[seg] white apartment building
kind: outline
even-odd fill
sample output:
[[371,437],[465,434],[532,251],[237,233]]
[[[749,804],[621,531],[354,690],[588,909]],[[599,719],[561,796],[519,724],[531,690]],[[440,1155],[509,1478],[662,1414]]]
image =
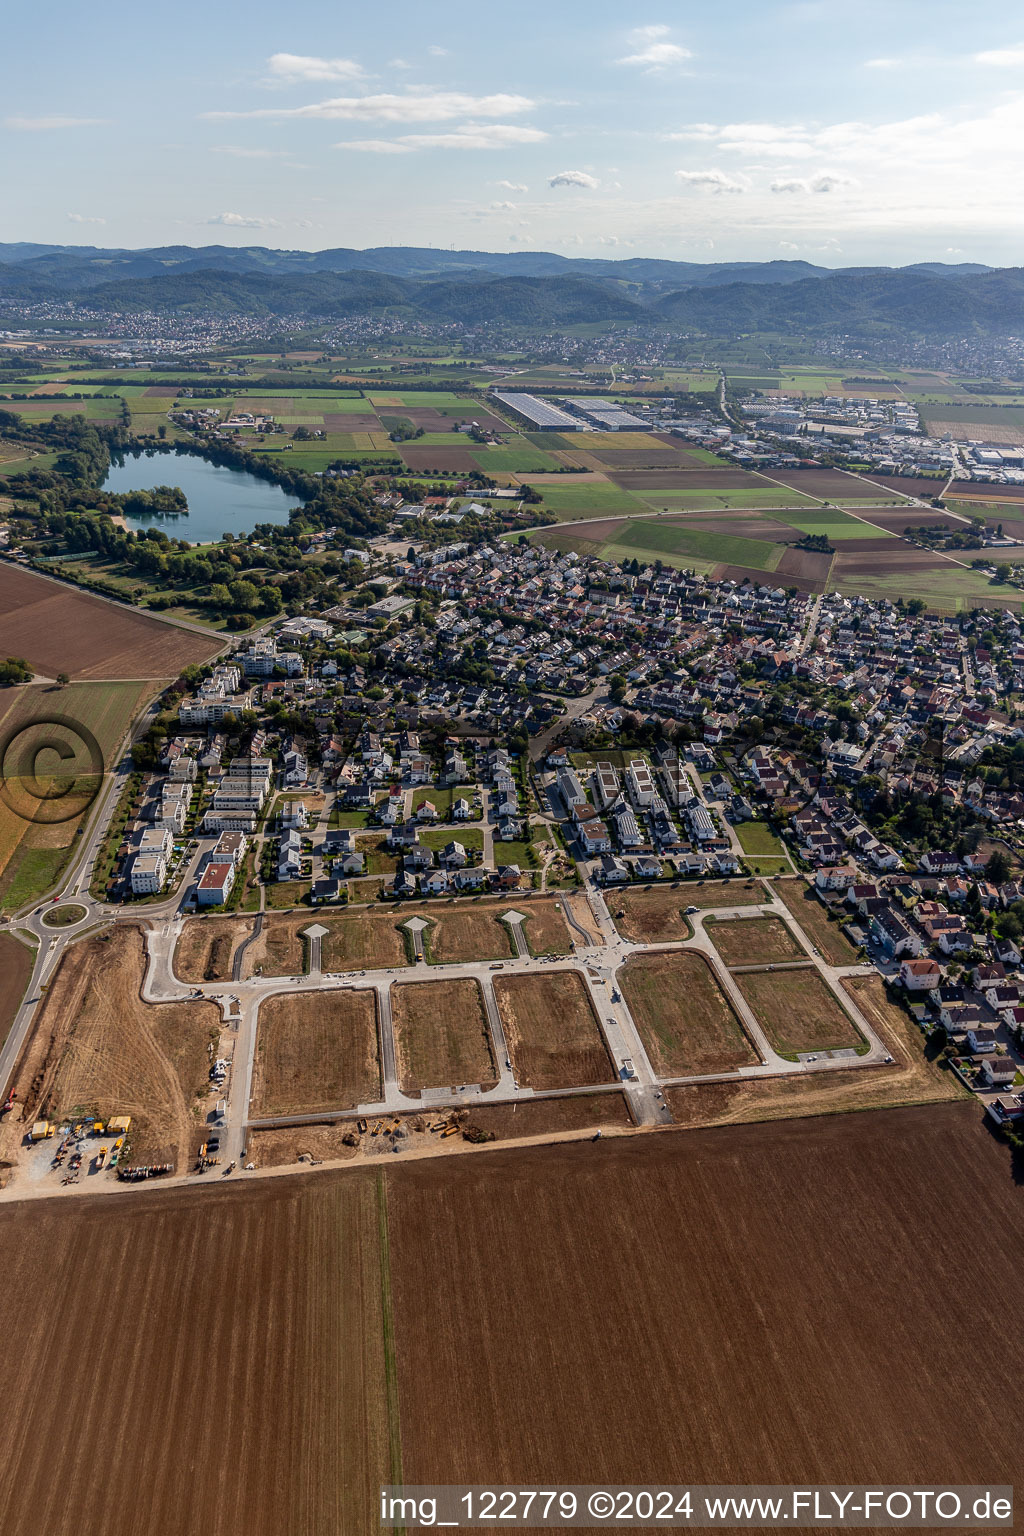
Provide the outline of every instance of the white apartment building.
[[133,893],[137,895],[159,893],[165,884],[167,872],[166,860],[161,853],[138,853],[132,858],[130,881]]

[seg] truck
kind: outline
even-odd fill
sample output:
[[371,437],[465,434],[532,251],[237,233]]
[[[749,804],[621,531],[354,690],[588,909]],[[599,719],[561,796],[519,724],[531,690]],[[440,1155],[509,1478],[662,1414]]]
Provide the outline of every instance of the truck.
[[54,1136],[56,1128],[54,1124],[46,1120],[39,1120],[33,1124],[29,1133],[29,1139],[33,1142],[37,1142]]

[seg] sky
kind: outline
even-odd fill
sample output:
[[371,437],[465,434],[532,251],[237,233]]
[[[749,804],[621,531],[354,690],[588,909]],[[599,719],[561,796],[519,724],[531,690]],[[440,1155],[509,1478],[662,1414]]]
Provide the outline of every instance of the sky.
[[961,0],[734,0],[728,5],[519,0],[515,6],[403,0],[360,6],[298,0],[219,7],[187,0],[162,8],[110,0],[97,8],[51,0],[43,26],[28,6],[11,8],[0,69],[0,240],[103,246],[260,245],[292,249],[405,245],[701,261],[803,259],[827,266],[935,261],[1024,265],[1024,10],[1004,0],[964,8]]

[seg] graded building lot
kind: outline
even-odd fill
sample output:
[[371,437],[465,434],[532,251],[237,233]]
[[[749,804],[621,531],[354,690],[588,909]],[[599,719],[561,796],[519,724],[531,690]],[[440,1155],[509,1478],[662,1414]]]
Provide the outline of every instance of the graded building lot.
[[759,881],[737,879],[733,881],[690,882],[653,887],[648,890],[632,888],[606,892],[606,901],[617,928],[624,938],[639,943],[658,943],[690,937],[690,928],[684,916],[686,907],[691,905],[701,908],[756,906],[765,900],[765,891]]
[[[973,1322],[976,1289],[1000,1297],[1010,1318],[1022,1301],[1021,1191],[1010,1180],[1008,1152],[979,1131],[977,1111],[950,1108],[611,1141],[458,1158],[443,1169],[413,1162],[390,1173],[388,1204],[404,1474],[408,1482],[533,1486],[556,1466],[564,1482],[635,1483],[638,1470],[686,1465],[691,1483],[791,1483],[796,1479],[933,1487],[978,1481],[1005,1482],[1018,1456],[1015,1426],[1004,1407],[1015,1391],[1015,1358],[1004,1329],[978,1330]],[[473,1388],[446,1396],[444,1413],[412,1411],[411,1404],[430,1404],[441,1384],[466,1379],[466,1339],[487,1340],[472,1356]],[[979,1211],[978,1188],[991,1192],[994,1210]],[[993,1214],[1007,1241],[990,1244]],[[441,1303],[425,1306],[424,1275]],[[970,1351],[949,1347],[961,1335],[973,1338]]]
[[55,1119],[80,1111],[97,1111],[104,1120],[113,1115],[131,1115],[130,1160],[136,1163],[166,1161],[181,1165],[194,1132],[193,1104],[208,1088],[208,1045],[219,1038],[220,1009],[211,1004],[194,1002],[148,1006],[138,996],[146,965],[143,938],[139,928],[122,926],[71,945],[64,954],[18,1064],[14,1082],[23,1113],[18,1121],[9,1116],[0,1129],[0,1160],[13,1161],[27,1125],[37,1118]]
[[464,961],[505,959],[516,953],[509,925],[501,921],[500,913],[514,908],[514,893],[500,904],[455,906],[422,910],[416,914],[427,920],[431,926],[423,933],[424,947],[429,959],[437,964]]
[[695,953],[662,953],[632,956],[616,977],[657,1076],[672,1077],[728,1071],[744,1065],[756,1065],[760,1060],[704,957]]
[[603,1093],[535,1100],[522,1099],[509,1103],[474,1105],[465,1115],[464,1126],[490,1133],[499,1141],[570,1132],[583,1129],[626,1130],[634,1125],[622,1093]]
[[188,919],[184,924],[173,955],[173,971],[180,981],[187,983],[230,980],[233,975],[233,963],[239,947],[254,932],[253,918],[213,917]]
[[11,933],[1,933],[0,938],[0,1047],[4,1043],[20,1007],[32,972],[35,956],[33,949]]
[[562,911],[562,903],[557,901],[531,899],[520,906],[527,919],[523,927],[531,953],[538,956],[547,955],[564,955],[572,952],[573,941]]
[[130,678],[145,679],[174,678],[186,665],[208,661],[221,647],[220,642],[140,614],[4,562],[0,564],[0,654],[23,656],[36,671],[53,678],[62,670],[79,679]]
[[801,879],[783,879],[774,882],[772,889],[793,915],[806,935],[819,950],[826,961],[833,965],[847,965],[856,962],[858,952],[843,934],[839,923],[830,921],[828,911],[811,887]]
[[584,981],[576,971],[555,971],[544,974],[529,974],[495,978],[494,991],[518,1083],[539,1090],[600,1084],[615,1080],[615,1073]]
[[252,1101],[253,1116],[269,1116],[353,1108],[361,1103],[378,1101],[381,1096],[381,1075],[378,1042],[375,991],[369,989],[271,997],[260,1006]]
[[780,918],[771,917],[764,918],[708,920],[704,929],[727,966],[767,963],[806,958],[805,953]]
[[743,972],[736,977],[737,983],[772,1044],[783,1055],[839,1049],[863,1048],[865,1043],[855,1025],[817,972],[812,969]]
[[474,980],[439,981],[391,986],[391,1001],[399,1079],[402,1092],[413,1093],[425,1088],[476,1083],[489,1086],[498,1081],[480,988]]

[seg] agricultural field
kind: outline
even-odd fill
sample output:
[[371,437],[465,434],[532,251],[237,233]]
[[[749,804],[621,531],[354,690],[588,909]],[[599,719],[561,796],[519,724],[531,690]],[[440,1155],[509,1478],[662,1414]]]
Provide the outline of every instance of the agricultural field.
[[103,934],[74,943],[65,951],[17,1068],[15,1083],[24,1110],[20,1122],[6,1121],[0,1131],[0,1156],[11,1162],[27,1121],[42,1117],[55,1119],[78,1111],[95,1110],[103,1117],[131,1114],[130,1155],[135,1162],[167,1161],[182,1166],[196,1132],[192,1109],[198,1095],[208,1090],[208,1045],[220,1038],[220,1009],[204,1001],[146,1006],[138,995],[146,966],[142,930],[120,925]]
[[370,989],[270,997],[260,1007],[251,1112],[261,1117],[353,1108],[362,1103],[379,1101],[382,1093],[375,992]]
[[783,1055],[792,1056],[805,1052],[865,1048],[865,1042],[854,1024],[815,969],[792,969],[743,973],[737,976],[738,985],[773,1046]]
[[[978,1214],[977,1188],[993,1189],[999,1230],[1015,1232],[1021,1197],[1010,1176],[1007,1150],[978,1132],[975,1111],[950,1108],[613,1141],[598,1151],[584,1144],[452,1160],[441,1173],[424,1161],[394,1171],[388,1189],[400,1401],[428,1401],[437,1384],[465,1376],[467,1338],[488,1340],[473,1358],[474,1389],[453,1395],[444,1412],[402,1416],[403,1473],[408,1481],[531,1484],[554,1464],[567,1481],[635,1479],[635,1466],[672,1465],[682,1455],[693,1482],[789,1482],[813,1468],[815,1478],[917,1484],[1005,1478],[1017,1455],[1014,1425],[1003,1406],[1014,1391],[1014,1361],[1002,1335],[979,1339],[982,1355],[948,1348],[967,1322],[972,1286],[1002,1297],[1009,1315],[1022,1298],[1018,1240],[990,1253],[991,1212]],[[936,1229],[954,1235],[939,1254],[929,1237]],[[424,1274],[444,1305],[424,1305]],[[564,1244],[566,1213],[572,1210],[573,1242]],[[939,1403],[945,1432],[933,1433]],[[502,1199],[514,1173],[515,1200]]]
[[[7,1453],[0,1475],[0,1527],[14,1536],[42,1525],[53,1536],[110,1529],[113,1510],[120,1529],[180,1536],[277,1536],[281,1531],[361,1536],[373,1525],[381,1484],[402,1476],[383,1192],[372,1173],[316,1186],[272,1179],[233,1189],[132,1192],[132,1198],[26,1202],[1,1212],[7,1347],[16,1351],[2,1423]],[[223,1412],[212,1430],[208,1410],[212,1381],[248,1405],[244,1413]],[[114,1420],[138,1426],[132,1433],[112,1433]],[[116,1405],[106,1403],[116,1381]],[[41,1380],[60,1385],[40,1392]]]
[[773,917],[760,917],[748,919],[709,919],[704,928],[726,966],[766,964],[806,958],[805,953],[781,919]]
[[479,983],[472,980],[439,981],[392,986],[390,993],[400,1088],[405,1093],[415,1093],[424,1088],[473,1083],[491,1086],[498,1080]]
[[1,933],[0,938],[0,1047],[5,1042],[23,1000],[34,965],[35,953],[30,946],[10,933]]
[[37,673],[52,679],[62,670],[75,679],[174,679],[186,665],[207,661],[222,648],[218,640],[151,618],[5,562],[0,563],[0,653],[24,657]]
[[254,919],[218,916],[211,918],[191,918],[184,923],[173,957],[173,971],[180,981],[191,984],[212,981],[224,981],[232,979],[235,958],[241,945],[253,935]]
[[760,1060],[704,956],[694,953],[666,952],[633,956],[618,973],[617,980],[657,1076],[674,1077],[730,1071],[740,1066],[756,1065]]
[[615,1073],[585,983],[579,974],[572,970],[499,977],[494,980],[494,991],[518,1083],[538,1090],[584,1086],[615,1081]]
[[919,407],[929,435],[941,436],[947,432],[963,437],[965,430],[973,437],[991,442],[1017,446],[1024,442],[1024,406],[923,403]]
[[764,889],[759,881],[737,879],[733,881],[705,881],[656,886],[648,890],[629,888],[606,893],[608,908],[622,937],[637,943],[659,943],[687,939],[690,935],[690,927],[684,916],[686,906],[702,908],[757,906],[766,899]]
[[[153,690],[147,683],[74,683],[62,689],[37,685],[0,690],[0,765],[6,785],[0,804],[0,908],[11,912],[42,895],[57,879],[73,853],[76,835],[100,786],[97,769],[108,768],[139,709]],[[84,738],[75,721],[89,728],[96,745]]]
[[773,884],[774,895],[782,901],[797,920],[801,928],[830,965],[845,965],[855,963],[858,953],[843,934],[838,922],[830,922],[827,910],[812,888],[801,879],[780,879]]

